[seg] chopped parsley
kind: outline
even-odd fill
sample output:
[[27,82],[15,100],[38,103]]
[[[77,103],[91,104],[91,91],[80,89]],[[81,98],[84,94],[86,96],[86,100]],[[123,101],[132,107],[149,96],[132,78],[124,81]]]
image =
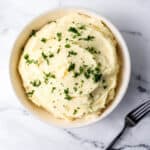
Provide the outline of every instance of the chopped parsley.
[[48,83],[50,78],[53,78],[54,80],[55,76],[55,75],[49,72],[49,73],[42,72],[44,73],[44,81],[47,85]]
[[67,88],[68,89],[64,89],[64,92],[65,94],[69,94],[69,89]]
[[69,88],[65,89],[64,90],[65,97],[64,98],[68,100],[71,100],[72,98],[69,94]]
[[56,21],[54,20],[52,20],[47,23],[50,24],[53,22],[56,23]]
[[103,88],[106,89],[107,87],[107,85],[104,85]]
[[93,78],[94,82],[97,82],[101,80],[102,76],[101,72],[100,74],[100,69],[98,67],[94,67],[96,68],[93,70]]
[[69,72],[75,69],[75,64],[71,62],[70,66],[69,64],[68,70]]
[[70,48],[71,47],[70,44],[66,44],[65,47],[66,48]]
[[68,56],[66,57],[70,57],[74,55],[77,55],[77,52],[76,52],[72,50],[68,52]]
[[94,74],[93,78],[94,82],[97,82],[101,80],[102,74],[101,73],[98,73]]
[[50,53],[52,54],[49,54],[50,59],[51,58],[54,57],[54,54]]
[[72,77],[76,78],[81,74],[77,72],[74,72],[74,76]]
[[91,92],[89,95],[91,98],[95,98],[94,97]]
[[80,36],[81,35],[75,27],[69,27],[68,31],[73,33],[77,35],[78,36]]
[[77,109],[74,109],[73,113],[74,115],[77,114]]
[[31,86],[38,87],[41,85],[41,81],[39,80],[33,80],[35,81],[30,81],[30,85],[31,84],[33,85]]
[[70,100],[73,98],[69,95],[67,95],[66,94],[65,99]]
[[56,91],[56,87],[52,87],[51,92],[52,94],[54,91],[55,89]]
[[95,48],[93,47],[87,47],[86,50],[92,54],[97,54],[97,52]]
[[86,29],[85,25],[82,25],[78,28],[81,30],[85,30]]
[[29,54],[25,54],[24,57],[24,58],[26,61],[26,62],[28,65],[33,63],[36,64],[38,63],[38,61],[30,58]]
[[33,29],[31,32],[29,37],[36,36],[36,34],[37,30]]
[[33,90],[31,91],[26,93],[28,97],[32,97],[35,91]]
[[92,68],[89,67],[84,73],[84,75],[87,79],[90,78],[91,75],[93,71]]
[[58,54],[60,52],[60,48],[58,48],[57,51]]
[[49,66],[49,62],[48,55],[46,55],[43,51],[41,54],[44,60],[46,60],[46,61]]
[[96,37],[89,35],[88,36],[84,38],[80,38],[79,40],[92,41],[94,41],[92,40]]
[[[78,77],[79,75],[83,74],[86,79],[90,79],[88,78],[92,77],[93,81],[96,83],[100,81],[102,77],[102,75],[99,68],[97,67],[94,68],[94,69],[91,67],[89,67],[85,65],[82,66],[81,65],[78,72],[74,72],[74,78]],[[84,81],[81,81],[82,85]],[[74,66],[73,67],[74,69]]]
[[41,42],[46,43],[47,39],[45,38],[43,38],[42,37]]
[[77,90],[77,87],[73,87],[73,89],[76,93]]
[[83,92],[84,91],[80,91],[79,94],[81,95]]
[[57,34],[56,34],[59,42],[60,40],[61,42],[62,37],[62,33],[61,32],[57,32]]

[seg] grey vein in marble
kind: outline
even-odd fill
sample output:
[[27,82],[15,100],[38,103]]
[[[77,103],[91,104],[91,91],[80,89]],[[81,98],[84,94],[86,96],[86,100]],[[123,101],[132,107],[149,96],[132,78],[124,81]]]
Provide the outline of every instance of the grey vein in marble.
[[2,113],[8,111],[19,111],[20,112],[24,115],[29,116],[30,114],[25,110],[21,108],[17,107],[13,107],[9,106],[11,107],[7,106],[9,107],[0,107],[0,113]]
[[125,145],[119,148],[114,148],[111,150],[150,150],[150,145],[144,144],[141,144],[137,145]]
[[133,35],[134,36],[139,36],[140,37],[144,35],[142,33],[138,31],[126,30],[120,30],[120,32]]
[[93,148],[98,148],[102,150],[106,149],[105,148],[105,147],[104,143],[96,140],[86,139],[88,138],[83,138],[76,134],[71,131],[64,129],[65,132],[69,135],[75,140],[76,140],[82,144],[88,143],[89,144],[93,146]]

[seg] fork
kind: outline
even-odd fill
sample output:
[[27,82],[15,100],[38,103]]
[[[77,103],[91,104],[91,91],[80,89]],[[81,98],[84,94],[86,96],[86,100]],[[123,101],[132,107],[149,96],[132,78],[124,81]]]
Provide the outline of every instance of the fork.
[[139,122],[144,116],[150,112],[150,100],[149,100],[145,102],[136,108],[126,115],[125,119],[125,123],[123,129],[121,131],[116,137],[110,144],[107,148],[106,150],[112,150],[113,145],[117,142],[117,141],[127,128],[134,127],[138,122],[139,124]]

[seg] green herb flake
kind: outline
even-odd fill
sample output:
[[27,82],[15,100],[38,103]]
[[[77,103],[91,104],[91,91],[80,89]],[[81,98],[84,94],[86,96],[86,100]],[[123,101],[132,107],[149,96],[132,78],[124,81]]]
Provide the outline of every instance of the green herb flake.
[[59,53],[61,49],[59,47],[57,50],[57,55]]
[[65,97],[64,98],[68,100],[71,100],[72,98],[69,94],[69,88],[65,89],[64,90]]
[[77,114],[77,109],[74,109],[73,114],[73,115]]
[[57,22],[54,20],[52,20],[47,23],[50,24],[54,22],[55,23]]
[[81,95],[83,92],[84,91],[80,91],[79,94]]
[[73,87],[73,89],[76,93],[77,90],[77,87]]
[[49,54],[50,59],[51,58],[54,57],[54,54],[50,53],[52,54]]
[[70,48],[71,47],[70,44],[66,44],[65,47],[66,48]]
[[81,35],[75,27],[70,27],[68,30],[68,31],[73,33],[77,35],[78,36],[80,36]]
[[69,72],[75,69],[75,64],[71,62],[70,66],[69,64],[68,70]]
[[69,50],[67,57],[69,57],[77,55],[77,52],[76,52],[72,50],[70,52]]
[[107,87],[107,85],[104,85],[103,88],[106,89]]
[[70,100],[73,98],[69,95],[67,95],[66,94],[65,99]]
[[36,36],[36,34],[37,30],[33,29],[31,32],[29,37]]
[[86,26],[84,25],[82,25],[78,28],[81,30],[85,30],[86,28]]
[[95,48],[93,47],[87,47],[86,50],[92,54],[97,54],[97,52]]
[[64,88],[64,93],[67,94],[69,94],[69,88],[65,89]]
[[55,75],[49,72],[49,73],[42,72],[44,73],[44,80],[45,84],[48,84],[50,78],[53,78],[54,80],[55,76]]
[[32,59],[31,60],[29,54],[25,54],[24,57],[24,58],[26,61],[26,62],[28,65],[33,63],[35,64],[39,63],[37,62],[39,61]]
[[77,81],[75,84],[76,85],[78,85]]
[[93,78],[94,82],[97,82],[101,80],[102,74],[98,73],[97,73],[93,75],[95,76]]
[[39,80],[35,80],[33,81],[32,81],[29,83],[33,85],[31,86],[38,87],[41,85],[41,81]]
[[31,91],[26,93],[26,94],[28,97],[32,97],[35,91],[33,90]]
[[47,39],[45,38],[43,38],[42,37],[41,42],[46,43]]
[[57,32],[57,34],[56,34],[59,42],[60,40],[61,42],[62,37],[62,33],[61,32]]
[[46,55],[43,51],[41,54],[44,60],[46,60],[46,61],[49,66],[49,62],[48,55]]
[[52,87],[51,92],[52,94],[56,89],[56,87]]
[[91,92],[89,95],[91,98],[95,98],[94,97]]
[[94,41],[92,40],[96,37],[89,35],[88,36],[84,38],[80,38],[79,40],[92,41]]

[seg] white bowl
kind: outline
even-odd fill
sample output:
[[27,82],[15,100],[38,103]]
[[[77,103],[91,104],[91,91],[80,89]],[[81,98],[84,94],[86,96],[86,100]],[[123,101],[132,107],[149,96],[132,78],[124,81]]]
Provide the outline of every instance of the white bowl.
[[[15,43],[11,54],[10,63],[10,76],[11,80],[14,90],[18,97],[18,98],[23,105],[31,112],[36,116],[45,122],[55,125],[60,127],[67,128],[79,127],[91,124],[95,122],[99,121],[110,114],[117,106],[122,99],[127,89],[129,82],[131,69],[130,58],[127,46],[121,34],[115,26],[109,21],[105,18],[97,14],[84,9],[65,8],[63,9],[56,9],[52,11],[50,11],[36,18],[24,28],[24,29],[20,34],[17,39]],[[117,90],[116,95],[113,101],[103,113],[99,117],[92,120],[79,120],[71,122],[67,122],[63,120],[57,119],[52,115],[43,109],[40,108],[33,104],[27,99],[18,71],[17,72],[18,61],[20,57],[23,45],[25,44],[33,28],[34,29],[38,29],[42,27],[44,25],[51,20],[55,20],[55,19],[65,15],[66,14],[70,13],[71,12],[78,12],[86,14],[101,19],[111,31],[114,35],[117,41],[119,46],[117,51],[121,62],[121,70],[120,74],[118,87]]]

